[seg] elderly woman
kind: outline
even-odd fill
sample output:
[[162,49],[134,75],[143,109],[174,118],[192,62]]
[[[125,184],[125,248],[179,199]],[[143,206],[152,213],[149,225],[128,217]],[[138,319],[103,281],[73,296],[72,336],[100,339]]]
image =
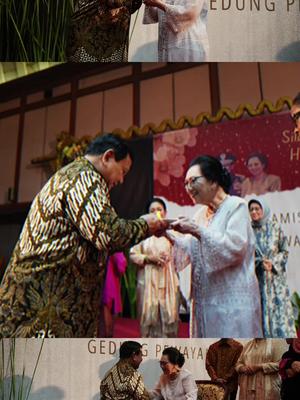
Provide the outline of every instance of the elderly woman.
[[281,228],[276,222],[271,220],[270,213],[270,209],[262,199],[254,198],[249,201],[248,205],[256,240],[256,255],[255,259],[256,271],[259,283],[261,298],[262,310],[263,332],[265,337],[296,337],[295,324],[288,286],[287,284],[286,267],[288,258],[287,241]]
[[164,373],[160,377],[159,381],[154,390],[150,392],[150,398],[154,399],[171,400],[197,400],[198,389],[193,376],[188,370],[182,368],[185,362],[185,357],[177,348],[169,347],[163,350],[160,365]]
[[240,389],[239,396],[239,400],[280,400],[280,378],[278,373],[279,369],[279,361],[286,348],[286,344],[284,340],[261,339],[254,339],[247,343],[236,365],[236,370],[239,376],[239,383]]
[[[209,156],[201,156],[192,161],[186,174],[185,185],[187,191],[194,203],[203,205],[198,216],[198,223],[185,218],[180,219],[170,225],[175,230],[190,235],[183,238],[175,238],[172,234],[168,233],[169,238],[174,241],[176,252],[175,257],[179,257],[182,266],[191,261],[192,265],[192,302],[191,333],[193,337],[262,337],[260,317],[261,313],[259,289],[254,267],[254,253],[255,239],[251,226],[246,202],[239,197],[227,195],[230,187],[230,177],[228,172],[216,158]],[[189,255],[184,259],[183,254]]]
[[244,197],[247,195],[253,194],[260,195],[269,192],[281,191],[281,180],[279,176],[273,175],[267,173],[268,159],[263,153],[256,152],[249,155],[247,160],[246,165],[249,171],[252,176],[245,179],[242,184],[241,196]]
[[159,23],[158,58],[158,62],[181,62],[208,61],[209,49],[208,37],[206,28],[208,8],[206,0],[144,0],[146,7],[144,17],[144,24]]
[[[177,275],[176,269],[173,263],[172,251],[172,244],[164,237],[160,237],[152,236],[131,249],[130,254],[131,260],[138,266],[137,287],[137,300],[138,316],[140,321],[141,337],[177,337],[178,330],[179,310],[179,281]],[[162,219],[166,216],[167,210],[165,202],[159,198],[153,198],[148,209],[149,213],[158,213]]]
[[131,14],[135,12],[142,4],[142,0],[75,0],[75,9],[69,29],[69,35],[67,51],[67,56],[70,62],[123,62],[128,60],[129,28]]

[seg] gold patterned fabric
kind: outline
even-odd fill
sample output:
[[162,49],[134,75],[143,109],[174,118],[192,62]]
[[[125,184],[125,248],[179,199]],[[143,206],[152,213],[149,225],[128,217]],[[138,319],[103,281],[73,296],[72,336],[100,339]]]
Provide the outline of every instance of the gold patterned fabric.
[[235,366],[243,349],[242,344],[232,339],[227,339],[227,341],[219,341],[212,344],[209,348],[206,357],[206,368],[209,375],[213,381],[219,378],[225,379],[227,382],[227,387],[230,392],[237,390],[238,386],[238,376],[236,371]]
[[58,171],[46,184],[34,200],[2,282],[0,290],[0,337],[22,337],[45,336],[68,337],[93,337],[96,331],[105,265],[108,254],[133,245],[147,236],[148,226],[144,220],[125,220],[118,217],[110,202],[108,187],[104,179],[88,160],[82,157]]
[[149,395],[144,385],[143,379],[139,372],[132,367],[128,362],[124,360],[120,360],[115,366],[111,368],[101,382],[100,387],[100,396],[101,400],[149,400]]
[[225,389],[222,387],[215,384],[206,383],[204,384],[197,384],[198,388],[198,400],[224,400],[225,398]]
[[130,18],[132,14],[141,6],[143,0],[77,0],[75,3],[75,11],[69,29],[67,55],[69,61],[78,62],[100,61],[103,62],[118,62],[127,61],[128,55],[128,45]]

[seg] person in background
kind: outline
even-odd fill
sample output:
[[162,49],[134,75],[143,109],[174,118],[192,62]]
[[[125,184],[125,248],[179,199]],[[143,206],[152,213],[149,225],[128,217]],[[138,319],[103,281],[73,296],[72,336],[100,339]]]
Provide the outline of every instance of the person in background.
[[223,338],[218,341],[212,344],[209,348],[206,357],[206,369],[212,381],[220,383],[226,387],[228,391],[229,395],[229,400],[235,400],[237,392],[238,386],[238,376],[236,371],[235,366],[243,349],[243,345],[240,343],[232,339]]
[[67,51],[67,55],[68,61],[75,62],[128,62],[129,28],[131,15],[140,8],[143,0],[74,0],[74,13],[69,27]]
[[291,109],[290,114],[293,121],[295,125],[294,132],[294,133],[299,134],[300,134],[300,91],[293,100]]
[[280,378],[278,373],[279,369],[279,362],[283,353],[286,349],[286,344],[284,340],[268,339],[253,339],[246,344],[240,357],[236,365],[236,370],[239,376],[239,385],[240,389],[239,394],[239,400],[280,400]]
[[219,154],[218,158],[224,168],[226,168],[230,175],[231,179],[231,185],[229,190],[229,194],[231,195],[235,195],[240,196],[241,194],[241,184],[244,179],[244,176],[240,174],[235,174],[234,169],[234,165],[237,159],[235,155],[231,153],[227,152]]
[[282,380],[281,391],[281,400],[299,400],[300,376],[300,339],[287,339],[287,343],[290,345],[288,351],[284,353],[280,362],[279,367],[279,372]]
[[288,247],[287,240],[281,228],[277,222],[272,221],[269,208],[263,199],[253,198],[248,203],[249,211],[256,240],[255,253],[255,259],[256,273],[258,278],[260,290],[262,309],[262,321],[264,337],[277,338],[296,337],[296,332],[294,316],[287,281],[287,272],[286,268],[288,259]]
[[[141,337],[177,337],[178,331],[180,293],[179,288],[179,282],[172,254],[173,250],[170,241],[163,237],[152,236],[134,247],[130,251],[130,259],[138,266],[137,281],[137,299],[138,317],[140,321]],[[148,209],[149,213],[155,214],[159,213],[161,218],[165,218],[167,213],[166,203],[161,199],[155,197],[151,201]]]
[[206,27],[207,23],[208,9],[207,0],[143,0],[146,6],[143,23],[145,24],[158,23],[159,34],[158,45],[158,62],[195,62],[208,61],[209,57],[209,47],[208,36]]
[[[121,293],[120,282],[121,276],[125,273],[127,265],[127,261],[125,256],[121,251],[109,256],[107,263],[106,274],[101,307],[102,309],[101,315],[103,315],[104,325],[101,320],[100,326],[100,337],[113,337],[114,317],[118,314],[122,312],[122,306]],[[103,326],[104,330],[101,328]]]
[[252,176],[245,179],[242,184],[241,196],[244,197],[252,194],[261,195],[270,192],[281,191],[281,180],[279,176],[273,175],[267,173],[268,161],[267,157],[263,154],[259,152],[253,152],[247,157],[246,165],[249,171]]
[[142,361],[142,346],[140,343],[133,341],[126,341],[121,344],[119,353],[120,359],[115,366],[112,367],[106,374],[100,385],[100,400],[124,400],[128,399],[137,400],[149,400],[149,394],[144,385],[143,379],[140,373],[137,371]]
[[163,350],[160,362],[160,366],[163,372],[154,390],[150,392],[150,399],[173,400],[197,400],[198,390],[195,380],[191,373],[187,370],[182,368],[185,362],[185,357],[177,348],[169,347]]

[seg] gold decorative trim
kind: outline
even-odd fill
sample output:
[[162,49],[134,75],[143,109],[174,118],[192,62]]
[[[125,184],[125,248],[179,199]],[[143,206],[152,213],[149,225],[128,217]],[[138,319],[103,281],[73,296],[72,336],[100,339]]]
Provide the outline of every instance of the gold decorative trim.
[[221,108],[215,116],[214,116],[209,113],[200,113],[194,118],[187,116],[182,116],[175,122],[170,119],[163,120],[158,126],[153,123],[149,123],[140,128],[136,126],[131,126],[125,131],[121,129],[115,129],[111,132],[125,139],[130,139],[133,137],[144,137],[150,134],[156,134],[166,132],[166,131],[182,129],[201,125],[203,122],[214,123],[220,122],[224,117],[230,120],[239,119],[247,113],[250,117],[261,115],[267,110],[270,113],[274,113],[282,111],[286,107],[291,108],[292,100],[290,97],[281,97],[274,106],[270,100],[264,100],[259,103],[256,108],[250,103],[241,104],[235,111],[227,107]]
[[[149,135],[163,133],[169,131],[199,126],[204,122],[211,123],[216,123],[220,122],[224,119],[233,120],[242,118],[246,114],[252,117],[262,115],[267,111],[270,113],[275,113],[280,112],[287,108],[291,108],[292,100],[290,97],[282,97],[274,104],[270,101],[264,100],[259,103],[255,109],[251,103],[240,104],[235,111],[227,107],[221,108],[215,116],[208,113],[200,113],[194,118],[187,116],[182,116],[175,122],[170,119],[165,119],[158,126],[153,123],[149,123],[140,128],[136,126],[131,126],[125,131],[121,129],[114,129],[112,133],[126,140],[136,137],[145,137]],[[56,156],[47,156],[34,159],[31,163],[42,164],[46,164],[55,160],[57,169],[73,160],[77,156],[83,154],[89,142],[93,137],[85,136],[78,139],[66,132],[62,132],[57,135]],[[104,134],[100,132],[98,132],[94,137]]]

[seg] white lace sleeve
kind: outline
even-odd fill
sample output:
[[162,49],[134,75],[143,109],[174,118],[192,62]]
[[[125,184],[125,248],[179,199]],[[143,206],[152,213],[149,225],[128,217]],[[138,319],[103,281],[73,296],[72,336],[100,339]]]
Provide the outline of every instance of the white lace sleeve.
[[176,33],[184,31],[188,29],[191,25],[195,23],[201,12],[204,4],[204,0],[184,0],[182,5],[174,5],[166,4],[166,19],[167,23],[173,32]]
[[191,262],[192,256],[192,242],[197,239],[194,238],[190,235],[186,235],[181,237],[176,237],[173,247],[172,256],[173,260],[173,264],[175,267],[177,272],[181,271],[182,270],[188,266]]
[[253,248],[254,252],[254,236],[250,225],[247,206],[245,203],[240,203],[232,212],[227,222],[226,228],[222,231],[217,228],[209,228],[201,227],[199,228],[201,239],[201,248],[204,262],[207,267],[207,272],[212,272],[236,265],[241,265],[245,257],[247,252]]

